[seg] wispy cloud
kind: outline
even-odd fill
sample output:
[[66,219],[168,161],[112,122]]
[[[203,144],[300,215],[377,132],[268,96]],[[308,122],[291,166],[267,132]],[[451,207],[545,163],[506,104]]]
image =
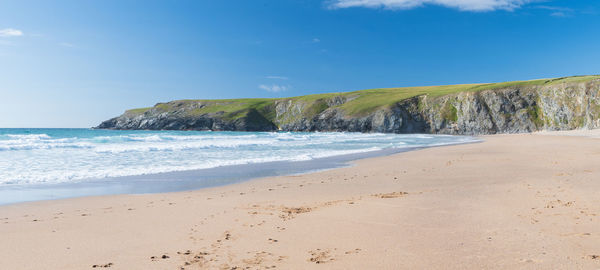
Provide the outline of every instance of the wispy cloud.
[[268,85],[262,84],[258,86],[258,88],[269,92],[276,93],[289,90],[291,87],[288,85],[284,85],[272,84]]
[[5,29],[0,29],[0,37],[11,37],[22,36],[25,34],[20,30],[19,30],[11,28],[7,28]]
[[575,12],[576,11],[570,8],[556,6],[552,6],[538,5],[540,6],[535,6],[535,8],[542,9],[550,11],[550,15],[556,17],[567,17],[572,16]]
[[463,11],[468,11],[481,12],[499,10],[503,10],[512,11],[526,4],[533,2],[535,0],[331,0],[327,2],[329,8],[336,9],[356,7],[394,9],[411,9],[428,5],[438,5],[457,9]]
[[264,78],[271,79],[283,80],[287,80],[290,78],[283,76],[267,76]]
[[319,43],[321,40],[318,38],[313,38],[312,41],[312,43]]
[[71,48],[75,48],[76,46],[74,44],[65,42],[62,42],[57,45],[59,45],[65,47]]

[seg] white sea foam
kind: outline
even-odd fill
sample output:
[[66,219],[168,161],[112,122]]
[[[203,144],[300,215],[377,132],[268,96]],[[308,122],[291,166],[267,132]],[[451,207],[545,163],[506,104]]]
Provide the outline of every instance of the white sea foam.
[[0,184],[23,184],[68,182],[110,177],[151,174],[187,170],[211,168],[221,166],[282,161],[297,161],[349,154],[353,154],[390,148],[421,147],[445,145],[475,141],[470,137],[423,135],[370,134],[350,133],[252,133],[230,132],[177,132],[165,131],[147,132],[125,131],[63,130],[42,130],[46,132],[20,134],[12,130],[0,130]]

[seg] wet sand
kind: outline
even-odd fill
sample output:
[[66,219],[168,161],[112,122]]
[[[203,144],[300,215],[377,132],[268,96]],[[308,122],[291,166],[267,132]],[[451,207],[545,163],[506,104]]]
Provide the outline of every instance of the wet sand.
[[[0,260],[4,269],[334,269],[600,269],[600,139],[566,134],[555,136],[539,134],[485,136],[482,143],[432,148],[357,161],[354,166],[304,175],[265,178],[232,185],[193,191],[144,195],[117,195],[25,203],[0,207]],[[578,135],[599,135],[598,130]]]

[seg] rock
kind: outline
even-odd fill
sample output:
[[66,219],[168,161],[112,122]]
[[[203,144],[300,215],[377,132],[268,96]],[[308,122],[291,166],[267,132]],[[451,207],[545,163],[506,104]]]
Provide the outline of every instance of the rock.
[[454,134],[467,135],[532,132],[542,130],[566,130],[580,128],[600,128],[600,78],[586,81],[536,85],[525,84],[489,90],[456,93],[439,96],[422,95],[409,98],[379,108],[364,115],[358,114],[351,115],[342,108],[344,104],[353,100],[357,96],[341,95],[309,101],[302,99],[287,98],[262,101],[261,106],[251,106],[230,112],[206,110],[211,106],[227,104],[232,101],[177,101],[159,104],[142,112],[130,111],[102,123],[96,128],[111,129],[187,130],[260,131],[328,131],[406,133]]

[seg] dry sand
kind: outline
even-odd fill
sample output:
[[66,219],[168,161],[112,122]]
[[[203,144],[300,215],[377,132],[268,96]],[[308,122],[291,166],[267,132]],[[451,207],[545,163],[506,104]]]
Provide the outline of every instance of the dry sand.
[[0,207],[0,269],[87,269],[105,267],[114,269],[432,269],[600,269],[600,140],[586,137],[547,136],[535,134],[487,136],[482,143],[428,149],[357,161],[353,167],[303,175],[260,179],[239,184],[196,191],[146,195],[104,196],[20,204]]

